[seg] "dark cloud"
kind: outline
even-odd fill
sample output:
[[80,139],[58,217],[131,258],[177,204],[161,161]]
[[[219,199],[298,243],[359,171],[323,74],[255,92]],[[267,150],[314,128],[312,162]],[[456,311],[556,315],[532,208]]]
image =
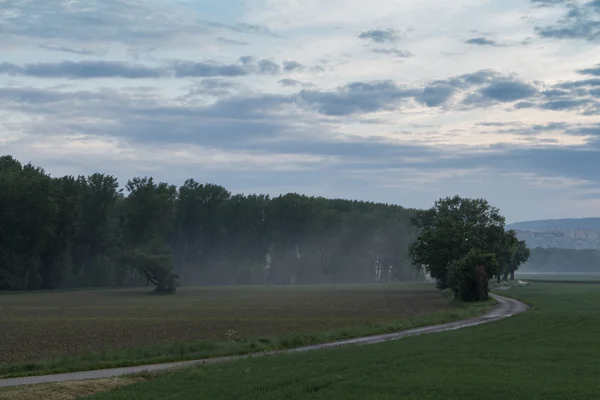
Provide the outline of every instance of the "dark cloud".
[[557,89],[552,89],[541,92],[543,96],[551,98],[558,97],[562,97],[570,95],[570,92],[568,91]]
[[288,72],[297,71],[303,71],[305,67],[301,64],[295,61],[284,61],[283,66],[284,71]]
[[589,93],[591,96],[600,98],[600,88],[595,88],[597,89],[593,89],[589,90]]
[[482,37],[477,37],[475,38],[469,39],[465,41],[465,43],[470,44],[484,46],[500,47],[502,45],[499,45],[496,41]]
[[245,46],[250,45],[250,43],[245,41],[242,41],[231,39],[224,37],[218,37],[216,40],[221,43],[226,44],[234,45]]
[[0,64],[0,74],[31,76],[33,77],[46,78],[84,79],[97,78],[107,78],[112,77],[132,79],[147,78],[157,78],[167,75],[167,70],[160,68],[147,67],[142,65],[129,64],[120,62],[96,61],[84,61],[78,62],[65,61],[57,63],[46,63],[26,64],[22,66],[9,63],[4,63]]
[[442,80],[435,80],[430,84],[437,85],[447,85],[455,87],[461,89],[466,89],[475,86],[493,82],[495,80],[500,78],[499,74],[492,70],[486,69],[488,70],[483,70],[477,71],[473,73],[466,74]]
[[258,68],[261,74],[275,75],[279,74],[281,71],[281,69],[279,65],[269,60],[260,60],[258,63]]
[[531,97],[537,93],[537,89],[534,87],[528,84],[516,81],[499,81],[501,82],[496,82],[479,90],[479,92],[484,98],[502,102],[511,102]]
[[339,88],[337,91],[328,92],[324,91],[304,90],[299,93],[300,99],[316,109],[319,113],[332,116],[338,116],[349,115],[359,113],[367,113],[392,109],[401,101],[419,95],[420,91],[415,89],[409,89],[401,88],[391,81],[376,81],[372,82],[354,82]]
[[592,86],[600,86],[600,78],[596,79],[594,78],[592,79],[588,79],[576,81],[569,81],[560,83],[556,85],[556,87],[565,89],[578,88]]
[[[18,104],[26,110],[31,106],[35,107],[39,105],[50,104],[60,104],[71,101],[85,101],[106,100],[110,97],[106,93],[85,91],[69,92],[63,92],[55,90],[50,90],[22,87],[5,87],[0,89],[0,99],[4,100],[5,104],[12,103]],[[33,108],[31,111],[35,111]]]
[[514,107],[515,109],[519,109],[532,108],[536,107],[536,104],[531,102],[526,101],[522,101],[515,104]]
[[[592,68],[588,68],[577,71],[578,73],[587,75],[600,76],[600,64]],[[600,3],[600,0],[598,0],[599,1]]]
[[423,89],[422,93],[417,96],[416,99],[418,102],[426,104],[429,107],[435,107],[440,105],[447,101],[456,91],[456,88],[446,85],[433,85],[431,86],[427,86]]
[[42,45],[38,45],[39,48],[41,48],[49,50],[62,52],[80,55],[91,55],[95,53],[91,50],[87,49],[77,49],[64,46]]
[[0,65],[0,74],[15,76],[28,76],[42,78],[87,79],[100,78],[119,78],[132,79],[174,77],[178,78],[191,77],[215,77],[219,76],[234,77],[256,74],[276,75],[281,72],[281,67],[272,61],[264,59],[258,60],[252,57],[246,56],[239,59],[239,64],[223,64],[204,62],[178,61],[158,67],[152,67],[136,64],[107,61],[82,61],[78,62],[66,61],[55,63],[40,63],[20,65],[5,62]]
[[400,37],[397,31],[392,29],[373,29],[375,30],[370,30],[362,32],[358,35],[359,38],[372,41],[376,43],[389,43],[397,41]]
[[536,27],[535,29],[539,36],[544,38],[565,39],[580,39],[595,42],[600,40],[600,1],[594,0],[585,3],[573,2],[561,2],[566,5],[566,12],[556,23],[548,25],[544,27]]
[[401,58],[405,58],[412,57],[414,54],[407,50],[391,48],[374,48],[373,52],[381,54],[385,54]]
[[[491,103],[498,102],[512,102],[529,98],[535,96],[538,92],[536,88],[529,84],[506,78],[498,77],[488,81],[486,84],[475,92],[467,96],[463,103],[468,106],[485,106]],[[515,104],[515,108],[524,108],[533,107],[535,104],[528,102],[520,102]]]
[[232,77],[248,75],[249,73],[248,69],[241,65],[224,65],[200,62],[180,61],[172,64],[172,69],[174,70],[175,76],[180,78],[185,77],[206,77],[227,76]]
[[221,97],[232,94],[239,85],[234,82],[218,78],[206,78],[196,83],[189,89],[188,93],[184,98],[188,101],[199,96],[207,95]]
[[578,110],[583,111],[593,109],[593,106],[597,106],[599,104],[593,100],[589,99],[563,99],[559,100],[555,100],[544,103],[540,107],[547,110]]
[[304,86],[306,85],[302,82],[297,80],[291,79],[282,79],[278,81],[278,83],[285,87],[291,87]]

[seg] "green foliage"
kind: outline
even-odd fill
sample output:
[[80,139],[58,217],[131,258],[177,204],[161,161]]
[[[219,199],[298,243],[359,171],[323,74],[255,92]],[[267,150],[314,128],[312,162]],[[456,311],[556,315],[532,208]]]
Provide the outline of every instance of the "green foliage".
[[418,211],[412,223],[421,230],[418,239],[410,245],[410,253],[413,263],[424,266],[441,290],[450,287],[448,280],[448,267],[454,262],[464,257],[474,248],[486,252],[497,253],[502,247],[505,219],[500,214],[498,209],[491,206],[485,199],[465,199],[458,196],[454,196],[438,200],[431,209]]
[[488,278],[496,274],[499,267],[495,253],[485,253],[478,249],[473,248],[465,256],[452,262],[448,269],[448,281],[454,293],[456,298],[466,302],[488,300]]
[[138,271],[140,271],[149,282],[156,286],[155,292],[160,293],[175,293],[177,283],[178,275],[172,271],[172,261],[170,248],[155,234],[144,246],[136,248],[130,256],[126,257],[125,261]]
[[487,279],[496,276],[499,283],[502,276],[506,280],[509,274],[514,280],[514,272],[530,257],[525,242],[517,240],[514,230],[505,231],[505,219],[500,214],[498,209],[492,206],[484,199],[467,199],[456,196],[439,199],[431,209],[418,211],[413,221],[414,226],[421,229],[417,240],[409,246],[412,263],[424,267],[435,280],[439,289],[451,288],[457,298],[466,301],[483,300],[487,299]]
[[24,166],[10,156],[0,157],[0,252],[0,290],[27,290],[90,286],[115,286],[155,284],[158,291],[173,291],[178,277],[185,283],[210,285],[243,284],[301,284],[347,282],[391,282],[423,279],[422,271],[411,264],[408,247],[418,232],[409,222],[415,211],[392,205],[305,196],[293,193],[272,198],[265,195],[232,194],[221,186],[188,179],[180,188],[146,177],[131,178],[125,186],[126,194],[122,194],[115,177],[98,173],[87,176],[54,178],[30,164]]

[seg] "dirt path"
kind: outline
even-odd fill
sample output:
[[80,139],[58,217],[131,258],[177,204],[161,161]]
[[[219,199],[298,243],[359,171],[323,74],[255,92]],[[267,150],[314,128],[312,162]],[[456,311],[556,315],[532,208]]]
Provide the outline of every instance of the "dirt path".
[[389,334],[378,335],[297,348],[288,350],[268,352],[247,355],[215,358],[177,362],[87,371],[37,376],[4,379],[0,379],[0,387],[16,386],[43,383],[104,378],[127,375],[145,372],[160,371],[203,364],[211,364],[251,357],[308,351],[354,344],[358,345],[378,343],[418,335],[460,329],[502,319],[526,311],[529,306],[517,300],[492,294],[498,303],[487,313],[479,317],[450,323],[411,329]]

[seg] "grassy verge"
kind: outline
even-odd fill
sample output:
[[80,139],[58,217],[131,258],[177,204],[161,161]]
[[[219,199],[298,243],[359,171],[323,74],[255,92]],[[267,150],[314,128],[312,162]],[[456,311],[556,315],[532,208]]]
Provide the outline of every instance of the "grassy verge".
[[547,283],[509,289],[506,294],[526,301],[536,306],[527,312],[496,322],[460,330],[422,336],[369,346],[348,347],[301,354],[283,355],[187,369],[166,375],[154,381],[127,386],[90,398],[96,400],[177,398],[181,400],[203,398],[216,400],[238,398],[253,400],[285,399],[290,400],[319,399],[341,400],[398,399],[420,400],[483,399],[489,400],[522,399],[597,399],[600,392],[600,347],[597,342],[600,329],[600,285],[551,284]]
[[454,303],[452,308],[437,312],[415,316],[389,322],[372,323],[322,332],[292,334],[270,337],[233,339],[227,342],[211,340],[183,342],[135,348],[130,348],[91,353],[83,355],[55,358],[50,360],[0,366],[0,378],[48,374],[159,363],[166,362],[247,354],[275,350],[280,350],[370,335],[388,333],[413,328],[444,323],[474,317],[486,311],[495,303],[491,300],[483,303],[466,304]]

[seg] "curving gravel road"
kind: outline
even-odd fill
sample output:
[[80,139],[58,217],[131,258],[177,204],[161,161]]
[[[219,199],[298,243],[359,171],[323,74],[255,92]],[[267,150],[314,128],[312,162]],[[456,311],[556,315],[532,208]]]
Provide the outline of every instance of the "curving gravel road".
[[105,378],[148,372],[157,371],[200,365],[206,365],[239,359],[287,353],[301,352],[336,347],[353,344],[361,345],[378,343],[416,335],[454,330],[464,328],[502,319],[528,310],[527,305],[517,300],[497,295],[491,294],[498,302],[489,312],[479,317],[450,323],[411,329],[389,334],[377,335],[291,349],[280,351],[265,352],[257,354],[215,358],[148,365],[67,373],[4,379],[0,379],[0,387],[5,387],[54,382]]

